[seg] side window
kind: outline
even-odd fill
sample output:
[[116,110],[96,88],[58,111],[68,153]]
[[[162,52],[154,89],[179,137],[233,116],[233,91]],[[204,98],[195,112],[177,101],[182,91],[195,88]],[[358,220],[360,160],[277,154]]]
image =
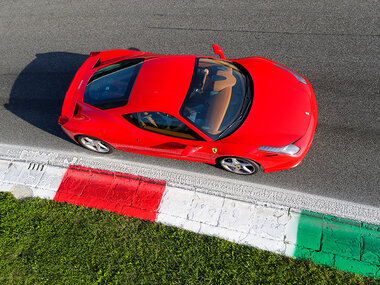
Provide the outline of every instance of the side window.
[[140,112],[124,115],[122,116],[126,119],[131,123],[140,128],[165,135],[175,137],[186,139],[197,140],[205,140],[178,119],[168,114],[160,112]]

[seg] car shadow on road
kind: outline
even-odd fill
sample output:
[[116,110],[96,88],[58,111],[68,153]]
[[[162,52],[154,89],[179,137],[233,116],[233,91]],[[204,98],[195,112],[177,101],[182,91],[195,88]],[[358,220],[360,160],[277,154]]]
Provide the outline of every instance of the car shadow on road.
[[57,122],[61,109],[65,94],[76,72],[86,59],[88,55],[65,52],[50,52],[46,53],[37,54],[34,60],[26,66],[24,70],[17,77],[12,87],[10,96],[9,103],[5,104],[5,108],[32,125],[44,131],[67,140],[68,139],[61,129]]
[[[16,79],[12,87],[8,103],[4,105],[5,108],[25,121],[38,128],[48,133],[66,140],[71,141],[61,129],[57,122],[60,115],[63,102],[66,92],[75,74],[79,68],[90,55],[84,54],[65,52],[50,52],[37,54],[34,60],[25,67]],[[127,49],[138,50],[140,49],[133,47]]]

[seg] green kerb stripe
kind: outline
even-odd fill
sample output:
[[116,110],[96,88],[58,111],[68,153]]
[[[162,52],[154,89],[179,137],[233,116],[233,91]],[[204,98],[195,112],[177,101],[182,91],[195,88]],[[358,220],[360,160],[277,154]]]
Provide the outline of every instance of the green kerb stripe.
[[380,278],[380,226],[373,225],[316,213],[306,211],[302,211],[299,220],[297,235],[297,242],[294,254],[295,258],[307,259],[319,264],[331,266],[341,270],[351,272],[370,277],[375,277]]

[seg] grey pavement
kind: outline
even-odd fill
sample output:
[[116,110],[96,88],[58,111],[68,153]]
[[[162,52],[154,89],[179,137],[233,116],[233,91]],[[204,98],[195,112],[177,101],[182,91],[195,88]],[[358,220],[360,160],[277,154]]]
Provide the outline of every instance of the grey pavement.
[[380,1],[232,1],[161,1],[1,1],[0,9],[0,143],[78,152],[90,154],[70,141],[56,124],[65,92],[76,70],[91,51],[118,48],[137,48],[144,51],[168,54],[212,54],[211,43],[217,43],[222,47],[227,58],[258,56],[270,58],[295,70],[306,77],[311,83],[316,94],[319,112],[319,120],[313,145],[303,162],[295,169],[274,173],[249,176],[236,176],[211,165],[117,152],[111,155],[111,159],[147,165],[156,165],[175,170],[186,170],[190,173],[205,174],[208,178],[217,180],[221,177],[238,182],[267,185],[375,207],[380,206],[380,39]]

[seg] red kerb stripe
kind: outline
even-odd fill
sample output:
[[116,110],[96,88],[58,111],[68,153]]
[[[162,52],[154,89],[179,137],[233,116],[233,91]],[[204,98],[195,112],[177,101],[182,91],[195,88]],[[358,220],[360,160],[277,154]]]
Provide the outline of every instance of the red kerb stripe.
[[55,201],[66,202],[77,205],[102,209],[133,217],[154,221],[165,189],[166,182],[158,180],[150,179],[128,174],[114,172],[88,168],[80,166],[70,166],[65,174],[58,190],[54,198]]

